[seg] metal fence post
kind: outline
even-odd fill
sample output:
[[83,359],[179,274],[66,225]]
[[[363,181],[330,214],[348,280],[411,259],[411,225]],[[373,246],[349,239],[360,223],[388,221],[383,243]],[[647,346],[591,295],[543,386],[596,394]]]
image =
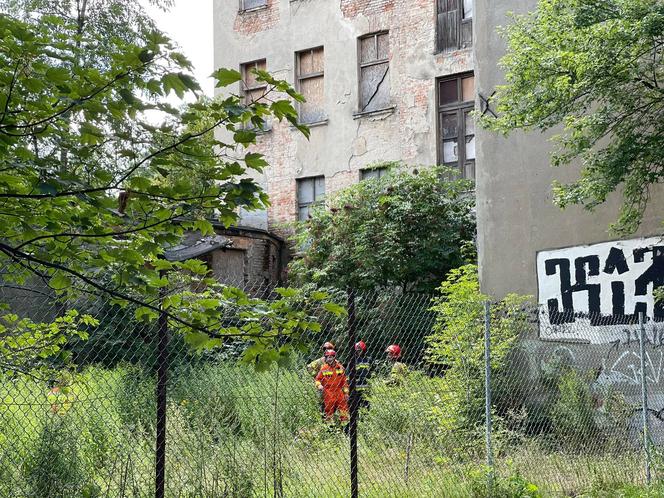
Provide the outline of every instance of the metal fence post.
[[[156,449],[155,482],[155,498],[164,498],[165,494],[166,439],[167,384],[168,376],[168,346],[169,342],[168,319],[164,307],[164,301],[167,291],[167,287],[162,287],[159,292],[160,296],[160,307],[161,311],[158,320],[157,376],[156,397],[157,406]],[[162,279],[165,274],[163,270],[160,274]]]
[[356,388],[356,360],[355,356],[356,328],[356,319],[355,296],[353,289],[348,289],[348,320],[347,324],[348,332],[348,346],[350,353],[348,365],[349,377],[349,409],[350,413],[349,428],[350,458],[350,468],[351,498],[356,498],[359,496],[358,475],[357,432],[358,414],[358,402]]
[[639,312],[640,339],[639,341],[640,351],[641,386],[642,396],[642,412],[643,434],[643,439],[645,463],[646,483],[649,485],[651,481],[650,454],[650,443],[648,421],[648,410],[647,387],[647,383],[645,371],[645,341],[646,337],[645,330],[645,318],[643,312]]
[[492,494],[494,474],[494,465],[491,440],[492,423],[491,406],[491,366],[490,361],[491,357],[490,350],[490,336],[491,306],[490,301],[486,300],[484,304],[484,327],[485,365],[485,424],[486,446],[486,461],[489,471],[487,478],[489,495]]

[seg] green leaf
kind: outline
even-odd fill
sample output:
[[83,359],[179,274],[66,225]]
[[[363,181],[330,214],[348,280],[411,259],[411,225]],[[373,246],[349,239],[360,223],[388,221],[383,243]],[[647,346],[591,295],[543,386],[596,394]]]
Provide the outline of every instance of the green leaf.
[[234,141],[239,144],[246,145],[250,145],[255,141],[256,137],[256,133],[249,130],[239,130],[234,133]]
[[347,310],[342,306],[335,303],[329,302],[323,304],[324,309],[332,313],[337,316],[343,316],[347,315]]
[[158,319],[158,313],[150,308],[144,307],[138,307],[135,312],[135,318],[139,321],[152,321]]
[[214,235],[215,231],[213,225],[209,221],[205,220],[196,220],[194,223],[194,229],[200,231],[203,236]]
[[71,278],[67,275],[62,273],[58,273],[52,277],[49,282],[50,287],[55,290],[63,290],[67,288],[71,287],[72,283]]
[[297,289],[288,287],[290,288],[276,288],[275,291],[279,295],[284,298],[290,298],[295,296],[299,293]]
[[225,87],[240,81],[242,77],[239,71],[225,68],[221,68],[214,72],[210,75],[217,80],[216,87]]
[[264,168],[268,166],[267,162],[264,158],[262,154],[252,152],[245,155],[244,161],[247,167],[253,169],[257,171],[263,171]]
[[47,80],[57,85],[65,84],[70,78],[70,72],[68,69],[59,67],[51,67],[46,71],[45,75]]

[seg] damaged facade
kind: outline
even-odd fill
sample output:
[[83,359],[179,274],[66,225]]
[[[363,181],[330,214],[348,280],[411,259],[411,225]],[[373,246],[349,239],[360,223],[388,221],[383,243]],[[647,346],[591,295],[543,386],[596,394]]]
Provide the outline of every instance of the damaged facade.
[[167,260],[174,261],[182,261],[195,258],[203,261],[210,270],[210,276],[222,283],[243,288],[250,292],[265,290],[283,280],[283,273],[287,262],[285,258],[287,253],[284,241],[278,237],[263,230],[249,227],[233,227],[227,228],[219,224],[214,224],[215,235],[203,236],[198,232],[187,232],[179,245],[171,247],[164,253]]
[[[299,109],[302,121],[311,127],[310,141],[287,123],[267,123],[254,148],[265,155],[270,167],[256,178],[269,195],[273,206],[265,213],[244,213],[243,224],[279,233],[286,223],[307,218],[311,205],[343,187],[386,172],[371,166],[379,162],[402,161],[411,165],[448,164],[465,176],[476,180],[480,277],[483,292],[498,298],[510,292],[537,296],[541,305],[568,312],[599,310],[606,316],[645,310],[650,318],[664,314],[653,302],[653,288],[664,284],[664,244],[653,245],[652,236],[661,235],[664,194],[655,188],[642,226],[631,241],[617,241],[607,228],[617,215],[620,199],[617,193],[592,213],[575,206],[562,211],[552,203],[551,186],[555,178],[564,183],[578,176],[578,168],[553,169],[549,164],[549,135],[516,133],[506,137],[474,127],[471,111],[495,112],[487,102],[504,77],[498,63],[506,47],[496,28],[510,23],[508,12],[522,13],[535,9],[538,0],[415,0],[411,2],[388,0],[214,0],[215,66],[241,69],[244,81],[228,90],[252,99],[264,90],[249,72],[258,67],[292,83],[308,100]],[[605,265],[607,250],[625,255],[629,272]],[[555,250],[564,248],[565,263]],[[597,243],[612,242],[608,249]]]
[[251,68],[260,68],[292,83],[308,101],[299,107],[300,119],[311,127],[310,141],[287,123],[267,122],[255,148],[265,155],[270,167],[256,178],[270,196],[272,205],[268,212],[247,214],[242,223],[278,232],[286,223],[307,217],[311,205],[327,195],[367,177],[380,176],[384,171],[370,168],[376,162],[401,161],[413,165],[430,165],[441,163],[457,168],[467,177],[475,176],[474,127],[469,114],[475,100],[472,46],[473,15],[472,0],[422,0],[411,2],[387,0],[214,0],[215,67],[237,68],[242,71],[244,81],[228,90],[251,98],[263,90],[250,73]]

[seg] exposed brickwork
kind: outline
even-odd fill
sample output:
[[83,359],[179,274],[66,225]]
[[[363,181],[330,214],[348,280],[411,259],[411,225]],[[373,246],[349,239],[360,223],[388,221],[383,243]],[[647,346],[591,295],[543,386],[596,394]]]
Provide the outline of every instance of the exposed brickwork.
[[[436,163],[437,118],[435,83],[437,77],[472,70],[472,50],[468,49],[450,53],[436,54],[435,2],[431,0],[414,0],[410,2],[391,0],[353,0],[301,2],[296,10],[286,2],[273,0],[269,9],[237,16],[234,23],[239,47],[252,42],[252,57],[266,57],[269,70],[277,72],[278,76],[294,82],[294,52],[305,48],[325,45],[325,110],[330,118],[328,124],[312,129],[312,138],[308,141],[286,123],[273,123],[272,130],[258,138],[255,150],[264,154],[269,164],[264,185],[272,204],[268,212],[268,229],[286,237],[288,232],[287,225],[298,218],[296,178],[325,175],[327,196],[360,180],[360,169],[375,162],[400,160],[410,164],[428,165]],[[363,35],[384,30],[389,31],[389,81],[392,110],[370,116],[354,117],[358,110],[357,39]],[[240,51],[230,65],[247,58]]]
[[244,12],[239,10],[235,19],[233,30],[244,35],[250,35],[271,29],[279,22],[280,17],[278,5],[278,0],[268,0],[266,8],[257,9]]
[[263,232],[240,228],[225,229],[217,226],[216,232],[232,241],[232,248],[224,251],[220,250],[216,251],[207,259],[217,279],[223,282],[239,286],[258,287],[277,284],[282,278],[284,254],[287,249],[281,240]]
[[353,18],[361,14],[366,16],[378,14],[388,11],[393,10],[395,6],[395,0],[341,0],[341,10],[344,16],[348,18]]

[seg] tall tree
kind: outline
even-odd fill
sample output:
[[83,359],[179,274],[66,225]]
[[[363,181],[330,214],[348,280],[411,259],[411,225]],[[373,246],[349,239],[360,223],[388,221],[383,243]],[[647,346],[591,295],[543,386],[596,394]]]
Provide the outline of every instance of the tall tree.
[[558,146],[552,154],[552,164],[559,167],[580,159],[582,167],[579,179],[569,184],[555,183],[554,201],[563,208],[572,204],[580,204],[591,210],[604,202],[611,192],[622,191],[623,203],[619,218],[611,227],[619,233],[630,233],[638,227],[650,199],[652,186],[664,180],[664,67],[662,60],[664,45],[664,3],[660,0],[540,0],[534,12],[514,17],[514,22],[503,30],[509,49],[500,62],[506,71],[506,84],[498,88],[495,100],[498,119],[483,119],[483,125],[505,133],[518,129],[545,131],[562,124],[563,131],[555,135]]
[[[181,97],[200,88],[189,72],[190,63],[162,33],[145,23],[130,36],[115,36],[102,21],[95,29],[82,29],[78,18],[55,12],[51,14],[38,10],[25,18],[0,13],[0,224],[3,228],[0,238],[0,284],[21,284],[36,277],[64,299],[83,295],[103,296],[119,304],[134,303],[139,318],[154,318],[158,311],[157,292],[188,271],[210,286],[205,293],[170,296],[167,313],[172,324],[181,328],[196,345],[216,343],[224,307],[229,303],[250,309],[261,308],[262,326],[225,330],[226,334],[254,338],[253,356],[271,346],[277,328],[296,333],[314,326],[304,312],[297,314],[284,301],[273,309],[234,291],[217,290],[206,276],[206,267],[198,260],[175,263],[163,260],[164,248],[177,243],[187,228],[213,234],[209,214],[227,225],[235,221],[238,208],[264,208],[268,202],[266,194],[245,175],[248,169],[262,170],[267,164],[261,155],[246,150],[256,139],[255,128],[268,116],[286,120],[306,134],[309,130],[299,125],[291,99],[302,99],[288,84],[260,71],[255,76],[267,85],[266,96],[248,104],[235,94],[223,99],[202,99],[180,111],[164,101],[171,92]],[[74,333],[76,324],[94,324],[89,317],[70,316],[55,332],[46,324],[19,321],[13,314],[0,317],[0,352],[5,338],[25,337],[25,332],[47,341],[49,334],[62,344],[62,337]],[[219,69],[214,75],[218,87],[236,83],[242,76],[235,70]],[[159,125],[145,116],[152,110],[165,117]],[[223,128],[223,138],[215,136],[216,128]],[[55,351],[45,347],[40,355]],[[108,12],[98,18],[110,20]],[[75,5],[71,1],[53,5]],[[298,298],[289,293],[283,299]]]

